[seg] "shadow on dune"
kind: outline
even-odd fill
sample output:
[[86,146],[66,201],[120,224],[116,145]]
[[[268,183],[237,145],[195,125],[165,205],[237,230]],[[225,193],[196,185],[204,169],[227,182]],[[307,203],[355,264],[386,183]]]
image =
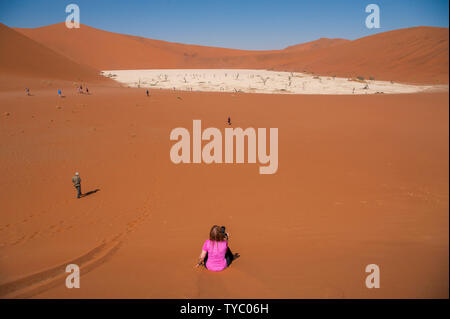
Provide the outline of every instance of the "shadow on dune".
[[94,190],[93,190],[83,194],[82,197],[85,197],[93,194],[99,191],[100,191],[100,189],[96,189]]

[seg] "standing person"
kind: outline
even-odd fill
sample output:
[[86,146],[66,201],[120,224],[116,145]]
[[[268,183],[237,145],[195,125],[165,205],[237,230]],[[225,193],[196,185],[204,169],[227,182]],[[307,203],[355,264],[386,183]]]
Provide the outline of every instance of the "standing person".
[[146,91],[147,97],[149,97],[149,93],[150,93],[148,88]]
[[228,125],[231,125],[231,119],[229,116],[227,120]]
[[215,271],[221,271],[229,267],[232,262],[240,256],[239,254],[233,254],[228,246],[229,235],[225,231],[225,226],[220,227],[214,224],[210,231],[209,239],[205,241],[202,250],[199,260],[196,266],[204,265],[208,270]]
[[58,89],[58,96],[61,97],[61,93],[62,93],[60,89]]
[[74,186],[77,190],[77,198],[80,198],[82,196],[81,185],[81,179],[78,172],[76,172],[74,177],[72,177],[72,182]]
[[86,89],[86,94],[89,94],[89,90],[87,86]]
[[30,89],[28,88],[25,89],[26,91],[27,96],[30,96]]

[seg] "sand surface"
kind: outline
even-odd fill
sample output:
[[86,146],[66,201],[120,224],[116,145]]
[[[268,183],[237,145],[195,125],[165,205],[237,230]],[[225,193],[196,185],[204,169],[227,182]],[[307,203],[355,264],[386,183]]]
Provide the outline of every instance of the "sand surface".
[[17,81],[13,78],[19,77],[28,77],[29,81],[28,86],[36,79],[51,81],[59,80],[98,81],[105,82],[101,77],[96,69],[88,66],[79,64],[63,55],[58,53],[39,43],[0,23],[0,78],[4,79],[4,74],[12,78],[7,81],[0,82],[0,90],[15,88],[13,87],[21,81]]
[[448,90],[448,85],[415,85],[365,79],[352,79],[333,77],[326,77],[293,72],[282,72],[262,70],[216,69],[158,69],[154,70],[114,70],[102,71],[103,75],[129,87],[170,89],[175,90],[217,92],[236,92],[282,94],[384,94],[413,93],[440,90]]
[[[448,82],[448,29],[432,28],[403,29],[353,41],[322,41],[275,52],[255,52],[184,45],[115,34],[86,27],[72,33],[59,25],[23,31],[34,40],[0,24],[0,165],[2,172],[0,187],[0,298],[22,297],[51,298],[449,298],[449,95],[447,91],[397,94],[312,95],[205,92],[154,89],[148,98],[144,88],[125,88],[108,78],[99,78],[99,70],[172,68],[194,68],[273,69],[303,72],[303,62],[323,73],[399,81],[440,84]],[[178,126],[192,130],[192,120],[201,119],[203,127],[225,128],[228,115],[234,127],[279,128],[279,167],[275,175],[259,175],[258,164],[175,165],[170,160],[170,131]],[[231,234],[230,247],[242,257],[220,274],[193,268],[212,224],[225,225]],[[73,263],[81,266],[81,288],[68,290],[65,285],[65,265]],[[381,289],[365,288],[365,266],[375,263],[381,267]],[[81,174],[83,191],[89,195],[78,200],[70,179],[76,170]],[[308,80],[323,91],[325,84],[335,81],[323,78]],[[79,85],[88,86],[90,95],[76,92]],[[25,87],[31,88],[31,96],[25,96]],[[303,78],[293,80],[298,87]],[[62,88],[62,99],[55,93]]]
[[[156,90],[147,99],[144,89],[114,88],[92,84],[91,95],[81,94],[69,82],[64,85],[65,98],[58,98],[52,86],[32,90],[33,96],[27,97],[22,90],[3,91],[0,97],[0,164],[2,168],[0,239],[0,297],[73,298],[248,298],[448,298],[449,122],[448,93],[335,96],[184,92]],[[231,116],[233,127],[279,127],[279,169],[275,175],[259,175],[257,164],[214,165],[175,165],[169,160],[170,132],[175,127],[191,128],[193,119],[201,119],[204,127],[224,128],[227,116]],[[192,268],[212,224],[226,225],[231,234],[230,247],[242,256],[226,272],[214,273]],[[64,265],[73,262],[81,265],[81,288],[68,290],[65,286]],[[379,264],[381,271],[381,289],[365,289],[365,266],[372,263]],[[100,190],[77,201],[71,179],[75,170],[81,173],[84,192]]]

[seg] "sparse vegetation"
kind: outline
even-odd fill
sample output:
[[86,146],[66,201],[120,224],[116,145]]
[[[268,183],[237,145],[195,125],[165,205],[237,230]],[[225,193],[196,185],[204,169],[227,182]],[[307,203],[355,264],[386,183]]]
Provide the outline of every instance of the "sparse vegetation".
[[265,77],[265,78],[259,75],[259,77],[264,85],[266,85],[266,83],[269,78],[270,77]]
[[[179,72],[167,71],[165,75],[162,70],[158,71],[150,72],[146,71],[138,74],[133,80],[128,78],[126,83],[133,87],[156,87],[162,89],[172,89],[179,92],[184,91],[222,91],[235,93],[240,92],[261,91],[261,93],[281,92],[282,89],[290,93],[302,94],[307,93],[333,94],[333,92],[340,92],[346,94],[352,94],[352,88],[355,88],[354,94],[374,93],[377,89],[375,85],[375,80],[373,76],[368,76],[364,77],[355,73],[347,78],[340,78],[335,74],[322,75],[311,73],[307,74],[291,72],[268,72],[268,70],[220,70],[214,71],[210,70],[205,73],[194,71],[183,71]],[[398,89],[407,92],[415,88],[400,88]],[[384,93],[389,93],[397,88],[387,88]],[[370,89],[365,85],[370,84]],[[347,83],[346,79],[353,83]],[[122,73],[117,73],[121,77]],[[71,107],[68,112],[72,110]]]

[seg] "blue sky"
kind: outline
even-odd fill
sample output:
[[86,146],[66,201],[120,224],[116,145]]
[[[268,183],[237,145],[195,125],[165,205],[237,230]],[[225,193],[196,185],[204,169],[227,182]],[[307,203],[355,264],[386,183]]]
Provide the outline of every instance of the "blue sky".
[[[65,21],[67,14],[65,10],[66,5],[73,3],[80,7],[81,15],[81,23],[104,30],[176,42],[243,49],[280,49],[287,46],[317,39],[321,37],[354,39],[380,32],[421,25],[449,27],[449,1],[435,0],[385,0],[381,1],[369,0],[365,1],[359,0],[216,0],[98,0],[0,0],[0,22],[12,27],[37,27]],[[365,24],[366,15],[365,7],[372,3],[379,5],[381,12],[381,29],[366,29]]]

